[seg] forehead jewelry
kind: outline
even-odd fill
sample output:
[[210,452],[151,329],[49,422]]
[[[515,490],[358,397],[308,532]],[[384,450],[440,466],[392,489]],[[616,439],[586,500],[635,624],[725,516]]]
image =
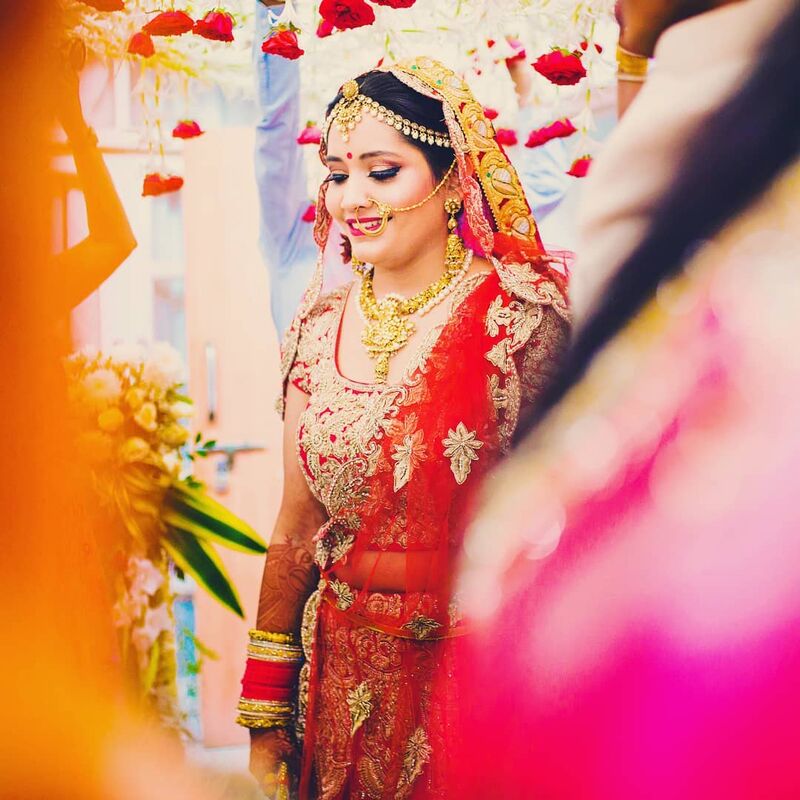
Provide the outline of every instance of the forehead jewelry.
[[416,123],[388,109],[383,105],[361,93],[358,83],[354,80],[349,80],[342,87],[341,92],[342,96],[332,110],[325,123],[324,138],[327,142],[331,125],[335,125],[345,142],[349,142],[349,136],[366,113],[394,128],[405,135],[429,144],[445,147],[451,147],[450,139],[447,134]]
[[359,219],[357,208],[355,212],[355,220],[354,227],[366,236],[377,237],[383,233],[388,223],[391,213],[401,213],[417,209],[433,198],[443,187],[457,164],[455,158],[444,176],[429,194],[417,203],[404,207],[395,207],[372,198],[367,198],[368,205],[374,205],[382,218],[379,226],[375,229],[367,229]]

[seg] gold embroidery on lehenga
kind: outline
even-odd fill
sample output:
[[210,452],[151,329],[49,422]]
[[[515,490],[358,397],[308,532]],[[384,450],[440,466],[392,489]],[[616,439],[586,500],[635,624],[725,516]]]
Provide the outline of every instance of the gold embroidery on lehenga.
[[463,422],[459,422],[455,429],[450,429],[447,436],[442,441],[445,448],[443,455],[451,460],[451,470],[458,484],[464,484],[471,470],[471,462],[478,459],[477,451],[483,446],[483,442],[478,439],[475,431],[469,431]]
[[432,754],[432,749],[423,726],[418,726],[408,740],[406,746],[400,780],[397,789],[409,788],[419,776]]
[[372,693],[365,680],[353,689],[348,692],[347,700],[351,718],[351,735],[354,735],[364,722],[368,718],[372,711]]
[[508,393],[504,387],[500,383],[500,377],[496,374],[490,374],[489,379],[489,391],[492,402],[495,409],[498,413],[507,407],[508,402]]
[[394,492],[398,491],[409,482],[414,469],[427,457],[427,446],[424,442],[424,435],[422,430],[417,430],[411,434],[404,437],[401,444],[395,444],[392,458],[395,462],[394,473]]
[[508,341],[504,338],[497,342],[485,355],[486,359],[494,366],[503,372],[508,371]]
[[405,623],[402,627],[411,631],[417,639],[422,640],[426,639],[435,631],[443,625],[433,619],[416,613],[411,620]]
[[498,295],[491,303],[486,314],[486,333],[491,337],[497,337],[500,332],[500,327],[507,327],[511,320],[511,313],[508,307],[503,306],[503,295]]
[[350,586],[346,583],[335,579],[330,582],[330,587],[337,599],[336,605],[340,610],[345,611],[351,607],[355,601],[355,596]]

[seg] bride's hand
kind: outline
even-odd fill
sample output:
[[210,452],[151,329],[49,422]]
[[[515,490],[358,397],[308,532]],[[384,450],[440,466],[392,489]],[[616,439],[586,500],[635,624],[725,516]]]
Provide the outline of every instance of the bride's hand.
[[272,800],[287,800],[296,797],[299,777],[300,755],[299,748],[293,734],[282,727],[264,730],[251,730],[250,759],[249,768],[265,795]]

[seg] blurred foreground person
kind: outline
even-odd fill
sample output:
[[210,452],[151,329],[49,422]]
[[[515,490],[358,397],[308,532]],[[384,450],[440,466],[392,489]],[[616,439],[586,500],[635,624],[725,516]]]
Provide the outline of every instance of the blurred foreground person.
[[206,781],[180,770],[177,746],[141,724],[126,703],[110,656],[115,644],[108,606],[97,591],[96,561],[84,550],[99,519],[93,512],[91,491],[75,461],[66,422],[66,385],[61,359],[71,347],[64,327],[53,323],[65,314],[69,303],[52,254],[54,175],[51,169],[52,141],[60,89],[54,82],[51,55],[60,50],[60,37],[50,1],[30,0],[4,7],[4,23],[11,32],[0,52],[0,104],[11,112],[0,130],[0,247],[3,267],[0,276],[3,311],[0,317],[0,418],[3,424],[4,479],[0,482],[0,502],[4,511],[3,552],[0,562],[0,681],[3,697],[3,724],[0,728],[0,796],[5,800],[163,800],[206,799]]
[[[594,163],[584,185],[578,220],[578,240],[570,284],[570,295],[576,329],[580,328],[602,294],[611,276],[642,239],[687,147],[702,130],[710,115],[734,92],[761,61],[760,44],[794,0],[620,0],[621,24],[618,77],[620,122]],[[654,55],[654,67],[648,71],[647,58]]]
[[[800,358],[800,90],[795,61],[800,48],[800,4],[792,2],[773,33],[763,40],[741,85],[685,144],[686,153],[641,240],[611,276],[571,347],[563,372],[545,402],[550,411],[485,489],[486,501],[468,536],[461,585],[465,606],[481,631],[464,642],[471,650],[462,679],[476,688],[465,729],[468,742],[450,782],[454,798],[787,798],[800,796],[795,730],[800,711],[800,508],[796,499],[800,464]],[[768,14],[770,3],[742,3],[739,12]]]

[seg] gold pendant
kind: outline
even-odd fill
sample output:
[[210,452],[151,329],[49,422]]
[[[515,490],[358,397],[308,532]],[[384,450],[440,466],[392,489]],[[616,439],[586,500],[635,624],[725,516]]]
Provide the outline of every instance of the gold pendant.
[[390,357],[406,345],[415,330],[414,324],[407,318],[399,315],[397,298],[384,298],[377,304],[375,318],[369,319],[362,333],[362,342],[371,358],[376,359],[375,374],[375,383],[385,383],[388,377]]

